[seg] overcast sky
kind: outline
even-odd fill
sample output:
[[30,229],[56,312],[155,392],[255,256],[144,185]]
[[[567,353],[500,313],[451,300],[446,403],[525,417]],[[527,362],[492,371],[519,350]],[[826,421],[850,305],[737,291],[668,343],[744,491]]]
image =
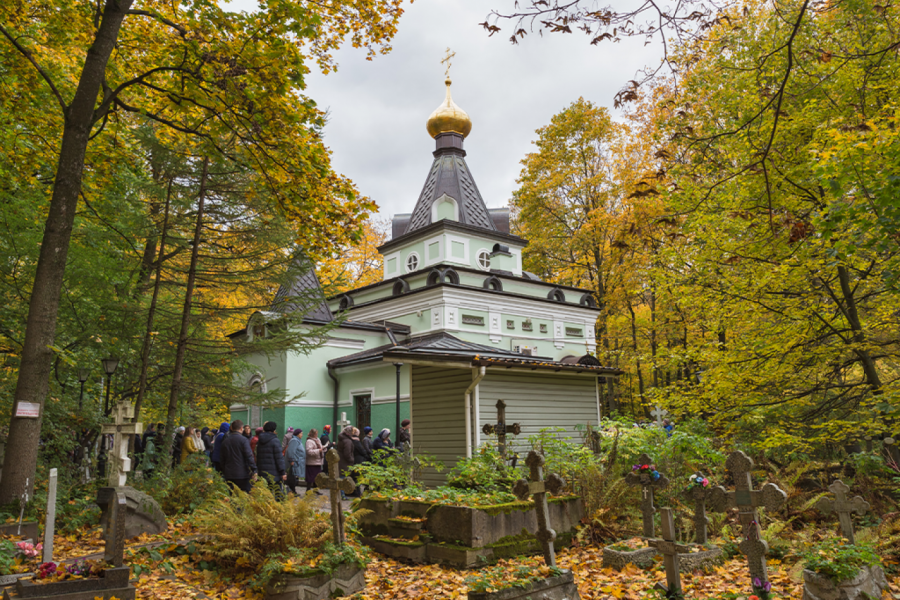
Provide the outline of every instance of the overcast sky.
[[[644,66],[659,62],[659,51],[637,39],[591,46],[585,34],[529,36],[517,46],[510,44],[506,29],[490,38],[479,23],[484,21],[491,8],[510,10],[513,0],[419,0],[407,6],[390,54],[365,61],[365,51],[349,47],[337,53],[338,72],[324,76],[315,71],[309,78],[306,93],[331,114],[324,141],[332,149],[334,168],[353,180],[362,193],[376,200],[384,217],[412,211],[432,161],[434,143],[425,130],[426,119],[444,99],[444,68],[440,62],[448,45],[456,54],[450,73],[454,100],[473,120],[473,130],[465,141],[467,161],[488,208],[506,206],[516,184],[522,158],[533,149],[534,132],[580,96],[611,109],[614,94]],[[254,9],[256,0],[234,0],[231,5],[234,9]]]

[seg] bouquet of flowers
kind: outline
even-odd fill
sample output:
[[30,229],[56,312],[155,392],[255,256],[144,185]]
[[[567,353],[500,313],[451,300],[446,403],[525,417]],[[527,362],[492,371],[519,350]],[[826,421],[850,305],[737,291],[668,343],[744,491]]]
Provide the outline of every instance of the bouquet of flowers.
[[36,545],[29,542],[20,542],[16,543],[16,547],[21,554],[27,558],[32,558],[36,557],[41,553],[43,548],[41,542]]
[[696,488],[707,488],[710,484],[709,480],[701,472],[696,474],[692,474],[689,478],[689,482],[686,489],[689,490]]
[[649,475],[654,482],[660,478],[660,473],[656,470],[655,465],[649,464],[634,464],[631,470],[639,475]]

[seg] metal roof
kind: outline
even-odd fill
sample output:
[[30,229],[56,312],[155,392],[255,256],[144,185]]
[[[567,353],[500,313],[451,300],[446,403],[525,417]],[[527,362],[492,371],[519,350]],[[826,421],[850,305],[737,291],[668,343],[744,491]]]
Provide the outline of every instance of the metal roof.
[[528,356],[518,353],[462,340],[442,331],[411,338],[401,345],[388,344],[328,361],[328,367],[337,368],[354,364],[394,359],[405,360],[467,361],[474,366],[500,366],[510,368],[519,367],[533,370],[537,369],[583,373],[587,372],[610,375],[617,375],[623,372],[615,368],[593,365],[564,363],[547,357]]
[[440,147],[434,153],[435,157],[433,163],[404,233],[406,235],[432,223],[432,204],[445,194],[456,201],[459,209],[458,222],[490,231],[499,231],[482,198],[465,160],[465,152],[460,148]]
[[291,279],[290,283],[286,285],[281,285],[269,310],[276,313],[301,312],[305,318],[327,322],[333,321],[334,317],[326,302],[325,296],[311,261],[303,256],[299,256],[294,262],[288,274]]

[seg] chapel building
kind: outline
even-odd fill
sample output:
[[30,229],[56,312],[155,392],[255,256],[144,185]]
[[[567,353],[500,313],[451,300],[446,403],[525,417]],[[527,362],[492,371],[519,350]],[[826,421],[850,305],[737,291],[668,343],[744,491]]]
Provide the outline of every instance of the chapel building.
[[266,335],[266,324],[282,312],[298,309],[292,298],[305,297],[303,328],[336,323],[321,346],[307,354],[285,353],[271,360],[261,354],[249,358],[259,369],[245,384],[252,389],[283,389],[289,398],[302,396],[278,407],[231,406],[232,417],[256,427],[268,420],[276,421],[282,434],[287,426],[321,429],[327,423],[335,427],[331,440],[346,421],[359,428],[390,429],[395,441],[399,419],[411,418],[412,451],[429,453],[445,464],[444,474],[426,473],[425,483],[437,485],[460,457],[470,456],[488,439],[483,426],[497,423],[497,401],[505,401],[507,423],[520,423],[522,433],[510,443],[523,448],[527,437],[547,427],[560,427],[577,438],[576,426],[599,422],[603,381],[620,373],[596,360],[595,324],[599,310],[591,291],[544,282],[522,268],[522,252],[529,241],[511,234],[508,208],[488,210],[467,164],[464,142],[473,125],[468,115],[453,102],[448,78],[445,101],[429,116],[426,129],[435,142],[433,161],[413,212],[394,216],[391,240],[378,248],[383,257],[383,281],[325,299],[313,269],[301,269],[291,286],[280,289],[270,310],[251,315],[247,328],[230,336],[251,341],[254,335]]

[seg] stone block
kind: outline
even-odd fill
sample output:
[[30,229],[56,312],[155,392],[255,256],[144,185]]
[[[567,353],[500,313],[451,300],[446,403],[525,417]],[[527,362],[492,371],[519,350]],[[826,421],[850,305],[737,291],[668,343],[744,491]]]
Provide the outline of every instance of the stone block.
[[509,588],[493,592],[468,592],[468,600],[580,600],[580,596],[574,581],[574,577],[571,571],[566,571],[562,575],[537,581],[522,587]]
[[[436,541],[476,548],[491,545],[504,538],[519,535],[524,531],[533,534],[537,531],[537,518],[533,507],[519,502],[507,505],[487,506],[478,508],[438,505],[429,510],[426,528]],[[552,501],[548,504],[551,527],[559,534],[573,531],[582,518],[581,502],[579,498],[565,498]]]
[[21,525],[21,530],[17,523],[7,524],[0,525],[0,535],[13,536],[19,536],[23,540],[30,540],[34,543],[40,542],[39,524],[36,522],[23,522]]
[[445,544],[433,543],[426,546],[426,557],[430,563],[435,563],[448,565],[457,568],[468,568],[473,567],[493,558],[493,551],[489,548],[470,548]]
[[684,553],[679,553],[680,572],[690,572],[699,569],[703,569],[717,565],[723,562],[723,553],[721,548],[715,546],[706,545],[705,548],[696,552]]
[[332,574],[322,573],[306,577],[286,576],[280,577],[272,584],[267,587],[265,596],[266,600],[328,600],[334,597],[350,596],[362,591],[365,587],[365,569],[356,565],[343,564],[339,566]]
[[391,540],[376,538],[369,538],[363,537],[362,541],[375,551],[393,558],[403,559],[418,563],[425,563],[426,553],[426,544],[421,542],[416,542],[402,543]]
[[371,536],[378,535],[385,535],[389,533],[389,519],[399,516],[399,501],[395,500],[386,500],[370,498],[363,498],[358,504],[357,509],[370,511],[372,512],[359,518],[358,523],[359,528],[366,534]]
[[861,568],[857,576],[844,582],[836,583],[829,577],[806,569],[803,572],[804,587],[803,600],[864,600],[881,599],[883,591],[888,590],[888,583],[881,567],[875,566]]
[[107,487],[99,489],[96,503],[101,509],[101,524],[106,532],[108,524],[110,503],[114,500],[116,492],[120,491],[125,494],[127,503],[125,530],[125,538],[129,539],[145,533],[152,535],[162,533],[167,530],[168,525],[165,515],[156,501],[148,495],[128,486],[118,488]]
[[18,580],[13,591],[7,589],[4,593],[4,600],[94,600],[99,597],[108,600],[114,597],[120,600],[135,600],[135,588],[129,585],[130,567],[115,568],[105,569],[103,577],[37,584],[29,580]]
[[619,570],[624,569],[626,565],[630,563],[640,568],[648,568],[653,566],[655,557],[657,553],[656,549],[652,547],[642,548],[635,550],[617,550],[608,546],[603,548],[602,557],[602,566]]

